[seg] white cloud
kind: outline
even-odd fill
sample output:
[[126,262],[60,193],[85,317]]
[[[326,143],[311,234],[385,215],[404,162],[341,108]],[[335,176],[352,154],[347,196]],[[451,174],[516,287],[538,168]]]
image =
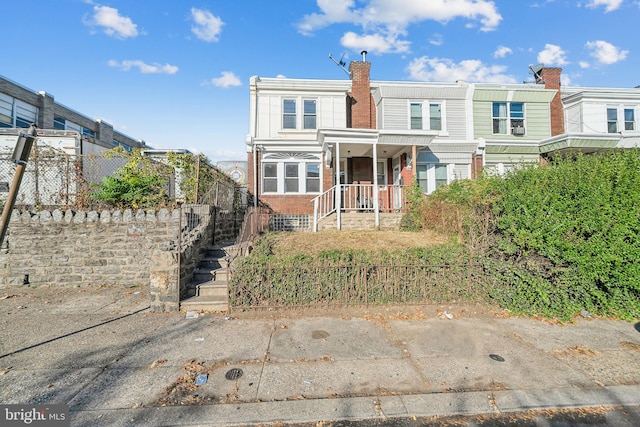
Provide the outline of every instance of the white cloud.
[[494,53],[494,55],[493,53],[494,58],[502,58],[506,57],[506,55],[514,53],[512,52],[514,51],[510,48],[505,46],[498,46],[498,47]]
[[124,71],[129,71],[133,68],[137,68],[141,73],[146,74],[167,74],[172,75],[176,73],[179,69],[179,67],[168,64],[163,65],[155,63],[153,64],[147,64],[140,60],[125,60],[120,62],[115,60],[109,60],[107,64],[111,67],[118,68]]
[[579,67],[583,69],[590,68],[590,66],[589,62],[585,61],[579,61]]
[[405,40],[398,40],[396,36],[392,35],[373,34],[363,35],[359,35],[353,32],[346,32],[340,41],[343,46],[357,51],[366,50],[370,53],[374,54],[397,53],[404,53],[409,52],[410,42]]
[[221,73],[221,77],[213,78],[209,81],[204,84],[223,88],[227,88],[232,87],[241,86],[241,82],[239,78],[232,72],[228,71],[224,71]]
[[600,6],[605,6],[605,13],[610,12],[616,10],[620,7],[624,0],[588,0],[585,7],[594,9]]
[[629,52],[626,50],[621,50],[617,47],[605,41],[599,40],[595,41],[590,41],[586,43],[586,47],[590,50],[590,55],[602,64],[612,64],[624,60]]
[[213,15],[210,11],[202,9],[192,8],[191,11],[191,17],[195,24],[191,29],[198,39],[209,42],[217,41],[222,30],[224,23],[220,18]]
[[137,27],[129,17],[121,16],[118,10],[114,8],[106,6],[94,5],[93,10],[93,15],[90,19],[85,18],[84,21],[85,25],[102,27],[104,32],[110,36],[123,39],[131,37],[135,37],[139,34]]
[[437,34],[437,33],[433,35],[428,41],[431,45],[437,46],[441,46],[443,43],[443,37],[441,34]]
[[426,21],[436,21],[444,24],[460,17],[480,24],[482,32],[496,29],[502,19],[493,0],[365,0],[357,2],[363,6],[357,8],[355,0],[316,0],[321,12],[305,15],[298,25],[299,32],[305,35],[311,35],[317,30],[338,23],[354,24],[363,28],[363,35],[358,35],[354,32],[347,32],[342,39],[343,45],[357,51],[365,49],[380,53],[404,53],[409,51],[410,42],[399,38],[407,34],[407,29],[411,24]]
[[559,46],[551,44],[545,44],[544,50],[538,53],[537,61],[546,65],[564,65],[568,64],[566,57],[566,52]]
[[443,58],[431,58],[424,56],[411,61],[408,67],[408,71],[412,79],[423,81],[455,81],[462,80],[472,82],[501,83],[517,83],[516,79],[512,76],[505,74],[506,67],[497,65],[487,66],[479,60],[464,60],[457,63],[449,59]]

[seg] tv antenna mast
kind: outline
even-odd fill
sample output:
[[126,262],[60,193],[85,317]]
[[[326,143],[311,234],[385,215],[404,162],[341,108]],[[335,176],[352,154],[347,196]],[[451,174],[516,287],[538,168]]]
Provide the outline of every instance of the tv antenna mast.
[[544,64],[541,63],[536,65],[535,66],[530,64],[529,66],[530,72],[528,73],[533,74],[536,83],[540,84],[544,84],[545,83],[540,73],[544,67]]
[[343,53],[343,54],[339,61],[338,61],[333,57],[331,53],[329,54],[329,58],[345,72],[350,77],[351,77],[351,73],[345,68],[346,63],[344,60],[346,53]]

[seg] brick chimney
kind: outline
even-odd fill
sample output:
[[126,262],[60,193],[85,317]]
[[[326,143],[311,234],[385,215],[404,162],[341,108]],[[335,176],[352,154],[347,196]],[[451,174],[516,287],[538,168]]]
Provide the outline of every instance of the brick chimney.
[[539,76],[537,76],[536,83],[544,83],[546,89],[554,89],[558,91],[551,102],[550,108],[551,120],[551,135],[553,136],[565,133],[564,118],[564,113],[561,96],[561,76],[562,68],[543,68],[540,72]]
[[349,70],[352,82],[352,86],[348,101],[349,105],[348,111],[347,126],[351,128],[356,128],[375,129],[375,105],[371,96],[370,83],[370,69],[371,63],[366,62],[366,51],[362,51],[362,61],[353,61],[350,63]]

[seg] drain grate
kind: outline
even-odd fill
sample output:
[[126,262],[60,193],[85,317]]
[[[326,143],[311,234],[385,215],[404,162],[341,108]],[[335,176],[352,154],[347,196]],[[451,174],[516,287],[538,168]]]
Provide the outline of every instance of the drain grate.
[[241,377],[242,377],[243,373],[242,369],[237,368],[233,368],[226,372],[225,377],[228,380],[236,380]]

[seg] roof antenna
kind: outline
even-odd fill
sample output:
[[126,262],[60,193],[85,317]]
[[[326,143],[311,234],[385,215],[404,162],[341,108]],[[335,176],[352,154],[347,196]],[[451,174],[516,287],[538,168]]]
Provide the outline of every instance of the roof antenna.
[[342,56],[340,60],[338,61],[333,57],[331,53],[329,54],[329,58],[345,72],[351,79],[351,74],[345,67],[346,63],[344,60],[344,56],[346,55],[346,51]]
[[536,83],[539,84],[545,84],[545,83],[540,73],[544,67],[544,64],[540,63],[541,64],[534,65],[536,66],[529,64],[530,74],[533,74]]

